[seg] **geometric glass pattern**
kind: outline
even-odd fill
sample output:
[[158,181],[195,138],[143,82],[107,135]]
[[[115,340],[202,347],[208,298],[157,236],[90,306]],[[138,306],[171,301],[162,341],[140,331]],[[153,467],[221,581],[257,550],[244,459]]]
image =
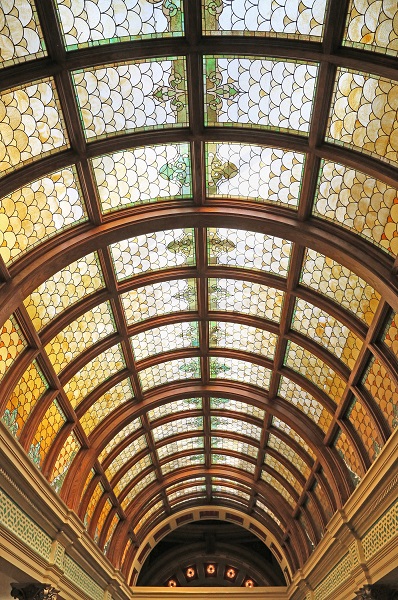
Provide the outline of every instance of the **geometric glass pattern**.
[[42,57],[46,54],[44,41],[40,38],[42,37],[39,21],[33,1],[29,0],[12,1],[4,3],[0,7],[0,44],[1,48],[0,61],[0,68],[26,61]]
[[242,454],[246,454],[252,458],[256,459],[258,454],[258,448],[252,445],[242,441],[230,438],[218,437],[211,437],[211,447],[221,452],[226,450],[228,451],[237,452]]
[[256,441],[259,441],[261,436],[261,427],[246,422],[246,421],[225,417],[212,416],[210,418],[212,432],[215,431],[222,431],[237,432],[241,435],[244,435],[249,437]]
[[256,508],[258,508],[264,512],[274,520],[279,527],[281,527],[281,523],[280,521],[271,510],[258,499],[256,501]]
[[365,405],[358,401],[354,400],[348,410],[346,416],[351,422],[356,431],[359,435],[366,449],[370,459],[373,462],[379,453],[384,444],[378,430]]
[[141,492],[149,486],[149,484],[156,480],[156,475],[152,472],[151,472],[137,482],[127,495],[126,495],[121,503],[123,510],[126,510],[126,508],[135,497]]
[[199,346],[199,341],[198,324],[195,322],[185,322],[183,323],[171,324],[148,330],[131,337],[131,342],[135,359],[138,361],[160,353],[182,348]]
[[210,398],[210,406],[211,410],[224,411],[238,412],[250,416],[255,417],[263,421],[265,413],[263,410],[253,405],[243,402],[231,399],[219,398]]
[[223,465],[246,471],[253,475],[255,469],[255,465],[242,458],[237,458],[226,454],[216,453],[212,453],[212,465]]
[[287,480],[287,481],[296,491],[300,496],[303,490],[303,487],[289,469],[284,466],[281,462],[274,457],[268,454],[266,454],[264,465],[273,469],[283,477]]
[[30,445],[29,455],[32,461],[39,467],[43,464],[45,458],[57,434],[66,421],[66,418],[57,400],[54,400],[50,405],[41,420]]
[[326,434],[332,421],[332,415],[324,408],[322,404],[315,399],[312,395],[299,385],[286,377],[281,377],[278,394],[283,398],[300,409],[305,414],[315,422],[322,430]]
[[167,457],[178,452],[188,451],[200,448],[203,453],[203,446],[204,448],[203,438],[190,437],[185,439],[181,440],[174,441],[168,444],[157,449],[158,456],[160,460],[162,460]]
[[117,526],[120,521],[120,517],[116,512],[112,520],[107,533],[106,536],[104,547],[104,553],[106,554],[110,544],[111,539],[115,530]]
[[164,476],[170,473],[182,468],[191,467],[195,465],[204,464],[204,454],[191,454],[191,455],[174,459],[161,465],[161,471]]
[[188,410],[201,410],[202,406],[202,398],[188,398],[184,399],[175,401],[168,403],[163,404],[157,407],[152,409],[147,412],[147,416],[150,421],[154,421],[155,420],[170,415],[168,414],[180,413],[184,412]]
[[354,485],[358,485],[363,474],[363,470],[361,466],[356,452],[351,441],[341,429],[335,439],[333,444],[344,462],[347,468]]
[[[119,479],[114,486],[112,481],[112,483],[115,495],[118,495],[137,477],[146,469],[152,465],[151,457],[148,454],[141,459],[135,462],[132,468],[131,468]],[[133,488],[136,489],[136,486]]]
[[0,329],[0,382],[6,372],[16,359],[21,352],[27,347],[27,343],[15,318],[12,315],[3,325]]
[[395,4],[386,0],[379,1],[375,0],[351,0],[348,11],[346,27],[343,41],[343,45],[358,48],[362,48],[367,50],[394,56],[398,55],[398,42],[397,13]]
[[137,535],[138,531],[141,529],[145,522],[147,522],[149,518],[157,512],[162,508],[164,509],[163,501],[159,501],[150,508],[146,510],[144,515],[137,524],[134,528],[134,534]]
[[316,456],[312,449],[308,445],[291,427],[276,417],[272,417],[272,426],[283,432],[297,442],[302,449],[310,456],[315,460]]
[[113,437],[112,439],[105,447],[98,456],[98,460],[102,463],[105,459],[121,441],[125,439],[140,429],[141,425],[141,420],[142,419],[138,418],[133,420]]
[[89,503],[87,507],[86,512],[84,519],[84,522],[87,527],[91,521],[94,511],[101,497],[104,492],[104,486],[99,482],[96,487],[91,496]]
[[103,507],[97,522],[96,529],[94,535],[94,540],[98,543],[100,535],[106,519],[112,508],[112,504],[110,500],[108,499],[105,503]]
[[367,389],[383,412],[388,421],[390,428],[394,429],[398,427],[398,384],[377,358],[373,358],[370,363],[368,368],[363,378],[363,384]]
[[50,477],[50,481],[51,485],[58,494],[61,489],[62,485],[67,474],[70,466],[81,446],[73,431],[69,435],[59,453]]
[[[263,470],[261,474],[261,479],[267,483],[277,492],[293,507],[295,506],[295,500],[292,496],[288,491],[285,486],[281,484],[278,480],[269,473]],[[278,498],[278,502],[280,501]]]
[[210,347],[227,348],[238,350],[250,350],[250,352],[262,355],[272,359],[273,357],[278,337],[276,335],[265,330],[235,323],[221,322],[215,322],[211,321],[209,324],[209,343]]
[[310,468],[306,462],[295,452],[291,446],[287,444],[281,439],[270,433],[268,440],[268,446],[273,449],[277,451],[286,459],[291,462],[296,469],[307,479],[310,473]]
[[157,364],[147,368],[139,372],[139,377],[143,392],[157,386],[179,380],[200,378],[200,367],[199,358],[193,358],[185,358],[173,360],[166,362]]
[[131,401],[134,395],[132,389],[130,379],[126,379],[111,388],[95,401],[80,419],[80,423],[84,430],[87,436],[89,436],[100,422],[115,409],[124,402]]
[[398,354],[398,313],[393,313],[390,318],[387,325],[384,330],[382,337],[382,340],[391,351],[396,357]]
[[160,441],[166,438],[191,431],[201,431],[203,427],[203,417],[187,417],[183,419],[179,418],[154,428],[152,432],[153,437],[156,442]]
[[131,460],[137,453],[147,448],[145,437],[146,436],[142,436],[132,442],[119,453],[106,470],[106,474],[109,479],[111,479],[127,461]]
[[268,389],[271,371],[264,367],[253,363],[237,359],[218,357],[210,357],[210,370],[211,378],[227,379],[240,381],[263,388]]

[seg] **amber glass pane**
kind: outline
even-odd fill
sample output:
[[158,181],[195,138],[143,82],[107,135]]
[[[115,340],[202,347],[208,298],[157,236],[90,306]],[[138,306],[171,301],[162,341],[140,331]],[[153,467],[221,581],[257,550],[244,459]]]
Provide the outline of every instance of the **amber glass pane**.
[[393,352],[394,356],[398,356],[398,313],[394,313],[391,317],[385,329],[382,340],[390,349]]
[[90,499],[86,512],[84,519],[84,524],[85,522],[86,527],[90,524],[93,514],[98,503],[104,491],[103,485],[99,482],[96,487]]
[[[140,480],[124,498],[121,504],[124,511],[126,508],[135,497],[142,491],[151,483],[156,480],[156,475],[152,472],[151,472]],[[131,476],[129,481],[132,481],[136,475],[135,470],[134,472],[132,468],[134,476]]]
[[137,534],[148,520],[150,520],[152,516],[159,512],[164,512],[164,508],[163,501],[161,500],[157,502],[152,506],[152,507],[146,510],[144,515],[137,524],[134,528],[134,534],[137,535]]
[[143,435],[132,442],[119,453],[109,466],[105,472],[106,476],[110,479],[119,471],[124,464],[132,459],[135,455],[144,450],[147,449],[147,445],[146,440],[144,435]]
[[263,464],[273,469],[283,477],[295,490],[298,494],[300,496],[303,491],[303,487],[297,479],[291,472],[288,468],[285,467],[282,463],[272,456],[267,453]]
[[[141,459],[135,462],[131,468],[120,478],[114,486],[114,493],[119,496],[121,493],[132,481],[141,476],[142,472],[152,465],[152,461],[150,455],[148,454]],[[137,495],[143,487],[138,488],[138,484],[134,488],[136,491]],[[144,480],[142,479],[139,485],[145,487],[146,483],[143,483]],[[154,473],[149,473],[148,476],[153,474]],[[147,480],[152,482],[152,479]],[[116,473],[116,480],[118,476]],[[112,485],[113,483],[113,476],[112,478]],[[146,480],[147,475],[144,479]],[[129,497],[131,493],[130,491]]]
[[220,357],[210,357],[210,375],[212,379],[217,378],[235,380],[268,389],[271,373],[270,369],[264,367],[247,361],[236,359]]
[[120,520],[119,514],[115,513],[107,533],[103,551],[106,554],[109,548],[113,534]]
[[324,485],[317,480],[313,486],[312,491],[314,493],[318,500],[328,521],[330,520],[334,513],[334,512],[327,497],[325,492]]
[[363,379],[363,383],[383,412],[389,424],[392,429],[398,427],[398,388],[397,384],[391,377],[389,373],[379,361],[375,357],[371,362]]
[[59,454],[54,466],[50,479],[50,483],[57,493],[60,491],[70,466],[81,447],[73,431],[66,440]]
[[0,204],[0,255],[7,264],[14,261],[39,243],[57,234],[86,219],[86,212],[82,200],[75,170],[71,168],[55,172],[24,187],[1,199]]
[[33,0],[9,0],[0,4],[0,68],[21,62],[27,60],[31,60],[42,57],[46,54],[45,50],[45,46],[38,18]]
[[285,377],[281,377],[278,394],[283,398],[298,408],[318,425],[326,435],[332,421],[332,416],[323,406],[320,402],[315,399],[312,395],[299,385]]
[[273,449],[278,451],[282,456],[291,462],[302,475],[307,479],[310,473],[310,469],[307,463],[303,459],[303,458],[296,453],[291,446],[284,442],[283,440],[271,433],[268,440],[268,446]]
[[351,422],[356,431],[360,437],[372,462],[375,460],[384,444],[377,427],[371,417],[367,408],[363,404],[356,400],[354,400],[348,410],[346,416]]
[[114,436],[112,439],[105,447],[98,456],[98,460],[101,462],[105,461],[107,457],[118,444],[123,440],[138,430],[141,426],[141,419],[137,418],[132,421]]
[[355,486],[359,484],[364,473],[358,457],[353,445],[344,432],[340,430],[333,444],[339,454],[342,458],[348,470],[350,476]]
[[14,362],[18,356],[28,345],[14,316],[11,316],[3,325],[0,330],[0,382],[6,372]]
[[261,318],[279,322],[280,318],[284,295],[280,290],[263,285],[246,281],[220,278],[216,279],[209,278],[208,282],[209,304],[210,310],[217,310],[228,311],[252,315]]
[[97,522],[96,529],[94,535],[94,539],[98,544],[100,534],[101,534],[105,521],[112,508],[112,504],[109,499],[107,499],[103,507]]
[[349,8],[343,43],[345,45],[395,56],[398,54],[398,28],[397,7],[395,2],[390,0],[351,0]]
[[132,399],[134,395],[130,380],[127,379],[117,384],[102,395],[84,414],[79,421],[88,437],[94,430],[97,425],[107,416],[120,405]]
[[278,337],[274,334],[262,329],[236,323],[220,322],[215,322],[211,321],[209,324],[209,347],[228,348],[246,351],[265,356],[271,359],[273,358]]
[[295,500],[285,487],[274,477],[269,473],[263,470],[261,474],[261,479],[267,483],[278,493],[287,501],[292,508],[295,506],[296,502]]

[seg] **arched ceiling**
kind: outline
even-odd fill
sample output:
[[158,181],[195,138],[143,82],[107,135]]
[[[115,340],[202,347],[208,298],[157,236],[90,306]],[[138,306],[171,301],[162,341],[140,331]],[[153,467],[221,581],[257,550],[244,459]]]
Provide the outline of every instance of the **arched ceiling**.
[[245,0],[38,1],[7,1],[0,8],[1,77],[0,82],[0,316],[2,327],[0,354],[0,411],[3,421],[61,497],[75,510],[108,558],[128,576],[136,549],[152,528],[185,506],[216,505],[235,508],[269,529],[278,541],[292,572],[304,563],[320,539],[331,516],[350,496],[397,424],[398,264],[398,125],[397,14],[390,2],[319,0],[273,4]]

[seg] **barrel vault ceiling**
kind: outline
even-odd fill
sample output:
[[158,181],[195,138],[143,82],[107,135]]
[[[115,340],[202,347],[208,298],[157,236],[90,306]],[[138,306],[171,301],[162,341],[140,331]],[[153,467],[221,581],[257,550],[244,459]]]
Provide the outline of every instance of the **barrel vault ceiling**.
[[0,11],[0,414],[2,420],[61,498],[76,512],[109,560],[129,577],[137,548],[152,529],[184,508],[214,505],[236,510],[270,532],[283,551],[290,574],[303,565],[320,540],[333,512],[341,508],[377,457],[398,422],[397,396],[398,302],[398,167],[398,24],[395,3],[383,1],[130,0],[2,0]]

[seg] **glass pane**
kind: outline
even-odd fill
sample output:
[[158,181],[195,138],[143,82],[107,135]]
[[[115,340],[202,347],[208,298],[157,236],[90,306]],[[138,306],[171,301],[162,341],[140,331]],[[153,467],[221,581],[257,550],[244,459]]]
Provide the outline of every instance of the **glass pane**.
[[64,310],[76,302],[104,286],[104,282],[97,253],[92,253],[72,263],[66,268],[60,271],[46,281],[29,296],[25,299],[24,303],[36,329],[39,331],[49,322]]
[[343,68],[338,68],[335,89],[331,105],[332,107],[326,136],[326,140],[348,147],[391,163],[396,164],[398,145],[398,123],[395,117],[398,105],[398,84],[388,79],[356,72]]
[[273,417],[272,422],[272,426],[278,429],[289,436],[298,443],[305,452],[315,460],[316,456],[312,450],[300,436],[287,424],[276,417]]
[[86,312],[62,330],[45,348],[49,358],[57,374],[61,371],[75,358],[88,348],[108,335],[115,332],[115,327],[112,310],[109,303],[105,302]]
[[193,450],[200,448],[203,453],[204,443],[203,438],[197,437],[192,437],[181,440],[177,440],[173,442],[161,447],[157,449],[158,456],[160,460],[164,459],[178,452]]
[[397,384],[391,377],[389,373],[379,361],[378,359],[373,358],[367,370],[363,379],[363,383],[383,412],[391,428],[394,429],[398,427],[398,388]]
[[367,408],[361,402],[354,400],[348,410],[346,416],[350,421],[361,439],[372,463],[376,459],[382,448],[384,443],[374,422]]
[[244,325],[238,323],[218,322],[209,322],[209,346],[212,348],[216,347],[221,348],[228,348],[250,352],[255,354],[259,354],[271,359],[273,358],[277,342],[278,336],[272,333],[262,329]]
[[280,482],[267,472],[263,470],[261,475],[261,479],[266,482],[289,503],[292,508],[295,506],[296,502],[289,492],[287,490]]
[[291,242],[275,237],[249,231],[218,228],[210,228],[207,235],[208,261],[210,265],[223,265],[269,272],[283,277],[287,275],[291,246]]
[[119,522],[120,522],[120,518],[118,514],[116,513],[113,518],[107,534],[103,550],[105,554],[106,554],[109,548],[112,536]]
[[293,475],[290,470],[286,468],[283,464],[272,456],[266,453],[264,464],[269,467],[273,469],[283,477],[295,490],[299,496],[303,493],[303,488],[297,479]]
[[241,501],[249,502],[250,498],[250,494],[248,494],[240,490],[225,485],[213,484],[212,487],[212,494],[213,498],[219,498],[230,495],[238,497]]
[[169,58],[165,60],[152,59],[133,63],[116,63],[112,65],[77,71],[72,74],[83,127],[87,138],[101,138],[120,133],[128,133],[145,130],[188,126],[188,101],[186,87],[186,77],[185,58]]
[[348,470],[350,476],[355,486],[359,484],[364,473],[353,445],[344,432],[340,430],[333,444],[339,454],[342,458]]
[[204,484],[202,485],[198,485],[185,488],[172,493],[167,493],[169,502],[173,502],[174,500],[184,498],[189,495],[195,495],[195,501],[199,497],[206,496],[206,485]]
[[145,38],[179,36],[183,34],[182,0],[121,0],[116,3],[97,0],[83,0],[79,2],[71,2],[67,0],[57,0],[59,16],[66,46],[68,50],[97,45],[101,45],[105,42],[114,43]]
[[238,452],[242,454],[247,455],[257,460],[258,448],[250,444],[232,438],[216,437],[212,436],[211,439],[211,446],[213,452],[220,452],[227,451]]
[[3,325],[0,330],[0,382],[5,374],[23,350],[29,346],[17,322],[12,315]]
[[308,0],[304,3],[297,0],[278,0],[277,4],[259,0],[203,0],[203,31],[204,35],[216,34],[261,36],[284,37],[302,39],[312,39],[319,40],[322,36],[325,17],[326,0]]
[[98,457],[99,462],[105,461],[107,457],[112,451],[120,442],[128,437],[138,430],[142,426],[140,418],[136,418],[115,435],[109,443],[105,447],[101,452]]
[[278,526],[281,527],[281,522],[269,508],[259,500],[257,498],[255,507],[259,509],[264,512],[273,519]]
[[186,478],[181,482],[179,482],[175,484],[167,486],[167,493],[177,488],[188,485],[194,487],[193,484],[195,484],[201,487],[205,485],[206,481],[204,477],[188,477],[190,478]]
[[72,431],[66,440],[56,460],[50,479],[50,484],[58,494],[61,489],[70,466],[81,447],[81,446],[73,432]]
[[295,452],[291,446],[287,444],[281,439],[273,434],[270,434],[268,440],[268,446],[279,452],[282,456],[291,462],[296,468],[306,479],[309,477],[311,469],[305,461]]
[[125,448],[121,451],[108,467],[105,472],[105,474],[109,480],[121,469],[123,465],[131,460],[135,455],[144,450],[147,449],[147,445],[145,435],[141,436],[132,442]]
[[193,229],[177,229],[161,232],[156,232],[127,239],[110,246],[116,275],[118,280],[123,280],[138,274],[176,266],[191,266],[195,264],[195,247],[193,233]]
[[198,357],[189,358],[179,359],[158,364],[143,370],[138,374],[142,388],[144,392],[153,387],[179,380],[196,379],[201,378],[200,367],[200,361]]
[[37,81],[31,84],[5,91],[0,94],[0,119],[1,123],[0,136],[0,177],[13,170],[33,161],[38,158],[66,148],[68,143],[54,81],[50,78]]
[[[313,486],[312,491],[317,498],[325,514],[328,522],[332,518],[334,511],[326,494],[323,482],[322,485],[318,479]],[[323,474],[323,470],[321,470],[319,474]]]
[[80,188],[74,168],[68,168],[51,174],[24,187],[1,199],[0,204],[0,255],[6,264],[11,263],[38,244],[69,228],[74,225],[86,220],[86,213],[81,196]]
[[217,378],[235,380],[268,389],[271,373],[270,369],[264,367],[250,362],[236,359],[220,357],[210,357],[210,375],[212,379]]
[[294,314],[292,324],[293,329],[308,337],[312,340],[320,344],[343,361],[350,369],[353,369],[362,347],[362,341],[345,326],[339,321],[326,312],[315,306],[299,298],[296,301]]
[[104,489],[101,483],[98,483],[90,499],[85,515],[84,522],[87,527],[91,521],[93,514],[98,503],[101,497],[104,492]]
[[345,34],[344,33],[343,45],[383,53],[394,56],[398,55],[398,39],[397,8],[395,3],[390,0],[351,0],[348,12]]
[[222,465],[239,469],[249,472],[250,474],[254,474],[255,469],[255,465],[241,458],[237,458],[225,454],[217,453],[212,452],[211,458],[213,465]]
[[261,318],[279,322],[280,318],[284,295],[280,290],[263,285],[246,281],[220,278],[214,279],[210,277],[208,281],[209,305],[209,310],[220,310],[253,315]]
[[[135,485],[130,492],[126,495],[121,504],[124,511],[132,500],[151,483],[156,480],[156,475],[152,472],[150,472]],[[129,480],[125,485],[121,485],[124,478],[121,479],[118,485],[120,485],[123,490],[129,482],[133,480],[136,474],[134,467],[128,472],[130,476]]]
[[395,257],[398,252],[398,205],[397,200],[398,190],[387,185],[381,181],[363,173],[336,163],[324,161],[321,168],[319,183],[313,211],[314,215],[324,218],[362,236]]
[[46,55],[44,42],[37,14],[33,0],[10,0],[0,5],[0,45],[1,49],[0,58],[0,68],[26,61],[42,57]]
[[184,322],[182,323],[170,324],[144,331],[130,338],[135,358],[138,361],[148,357],[172,350],[199,346],[199,334],[197,322]]
[[387,325],[383,334],[382,340],[390,349],[393,352],[394,356],[398,356],[398,313],[394,313],[391,317]]
[[[114,493],[118,495],[135,479],[141,475],[148,467],[152,466],[151,456],[148,454],[141,459],[135,462],[131,468],[124,474],[114,486]],[[148,478],[148,481],[152,481],[154,477],[155,479],[153,472],[150,472],[145,478],[140,481],[140,485]],[[138,488],[139,484],[138,484],[133,488],[136,492],[136,496],[142,488],[136,489],[136,487]],[[152,480],[148,477],[152,476]],[[142,485],[147,485],[147,482]]]
[[153,515],[157,512],[162,510],[162,512],[164,512],[164,508],[163,501],[158,501],[157,503],[147,510],[146,510],[144,515],[140,520],[136,526],[134,528],[134,534],[137,535],[137,534],[143,526],[150,518]]
[[380,300],[380,296],[369,284],[347,268],[331,259],[308,248],[305,255],[301,278],[301,283],[330,298],[338,303],[364,321],[369,325],[372,321]]
[[122,303],[125,311],[126,319],[128,325],[139,322],[162,315],[182,311],[190,311],[197,310],[196,279],[182,279],[157,283],[136,289],[121,295]]
[[67,419],[58,402],[55,399],[48,408],[44,416],[41,420],[32,441],[28,454],[32,461],[40,468],[56,436]]
[[251,145],[218,143],[207,143],[205,148],[207,184],[207,195],[211,197],[236,198],[286,205],[292,207],[297,207],[299,199],[304,161],[304,155],[302,154],[282,149]]
[[326,435],[332,421],[332,415],[324,408],[322,404],[315,399],[312,395],[299,385],[285,377],[281,377],[278,394],[287,401],[296,406],[319,426]]
[[265,415],[265,411],[253,405],[238,401],[230,399],[222,398],[210,398],[210,410],[222,410],[242,413],[251,416],[255,417],[263,421]]
[[261,436],[262,431],[262,427],[249,423],[249,422],[232,418],[223,416],[210,416],[211,432],[218,431],[225,431],[234,433],[238,433],[249,437],[256,441],[259,441]]
[[335,371],[320,359],[302,347],[293,342],[288,342],[286,353],[285,364],[308,379],[311,382],[316,385],[327,394],[338,405],[346,387],[346,382],[342,380],[340,376],[335,373]]
[[186,433],[192,431],[203,431],[203,417],[200,416],[190,417],[189,416],[182,419],[177,419],[159,426],[152,429],[152,434],[156,443],[166,438],[180,434]]
[[181,457],[177,459],[172,460],[161,466],[161,470],[163,475],[167,475],[168,473],[173,472],[178,469],[189,467],[193,465],[204,464],[204,454],[195,454],[184,457]]
[[97,522],[96,529],[94,535],[94,541],[98,543],[100,534],[101,534],[105,521],[109,513],[112,508],[112,504],[108,498],[103,507]]
[[318,70],[316,65],[290,61],[282,61],[274,59],[259,59],[252,57],[232,57],[208,56],[204,58],[205,110],[205,126],[238,126],[267,128],[282,131],[294,131],[298,133],[308,134]]
[[146,146],[99,157],[92,160],[93,168],[103,213],[107,213],[125,208],[162,200],[184,198],[191,197],[191,168],[189,148],[188,144],[171,144],[160,146]]
[[112,387],[93,403],[80,419],[80,423],[88,437],[91,434],[100,422],[119,406],[127,401],[131,401],[134,396],[130,380],[126,379]]
[[186,399],[179,400],[164,404],[152,409],[147,412],[147,416],[150,421],[153,421],[160,418],[171,414],[183,412],[189,410],[200,410],[202,407],[202,398],[188,398]]

